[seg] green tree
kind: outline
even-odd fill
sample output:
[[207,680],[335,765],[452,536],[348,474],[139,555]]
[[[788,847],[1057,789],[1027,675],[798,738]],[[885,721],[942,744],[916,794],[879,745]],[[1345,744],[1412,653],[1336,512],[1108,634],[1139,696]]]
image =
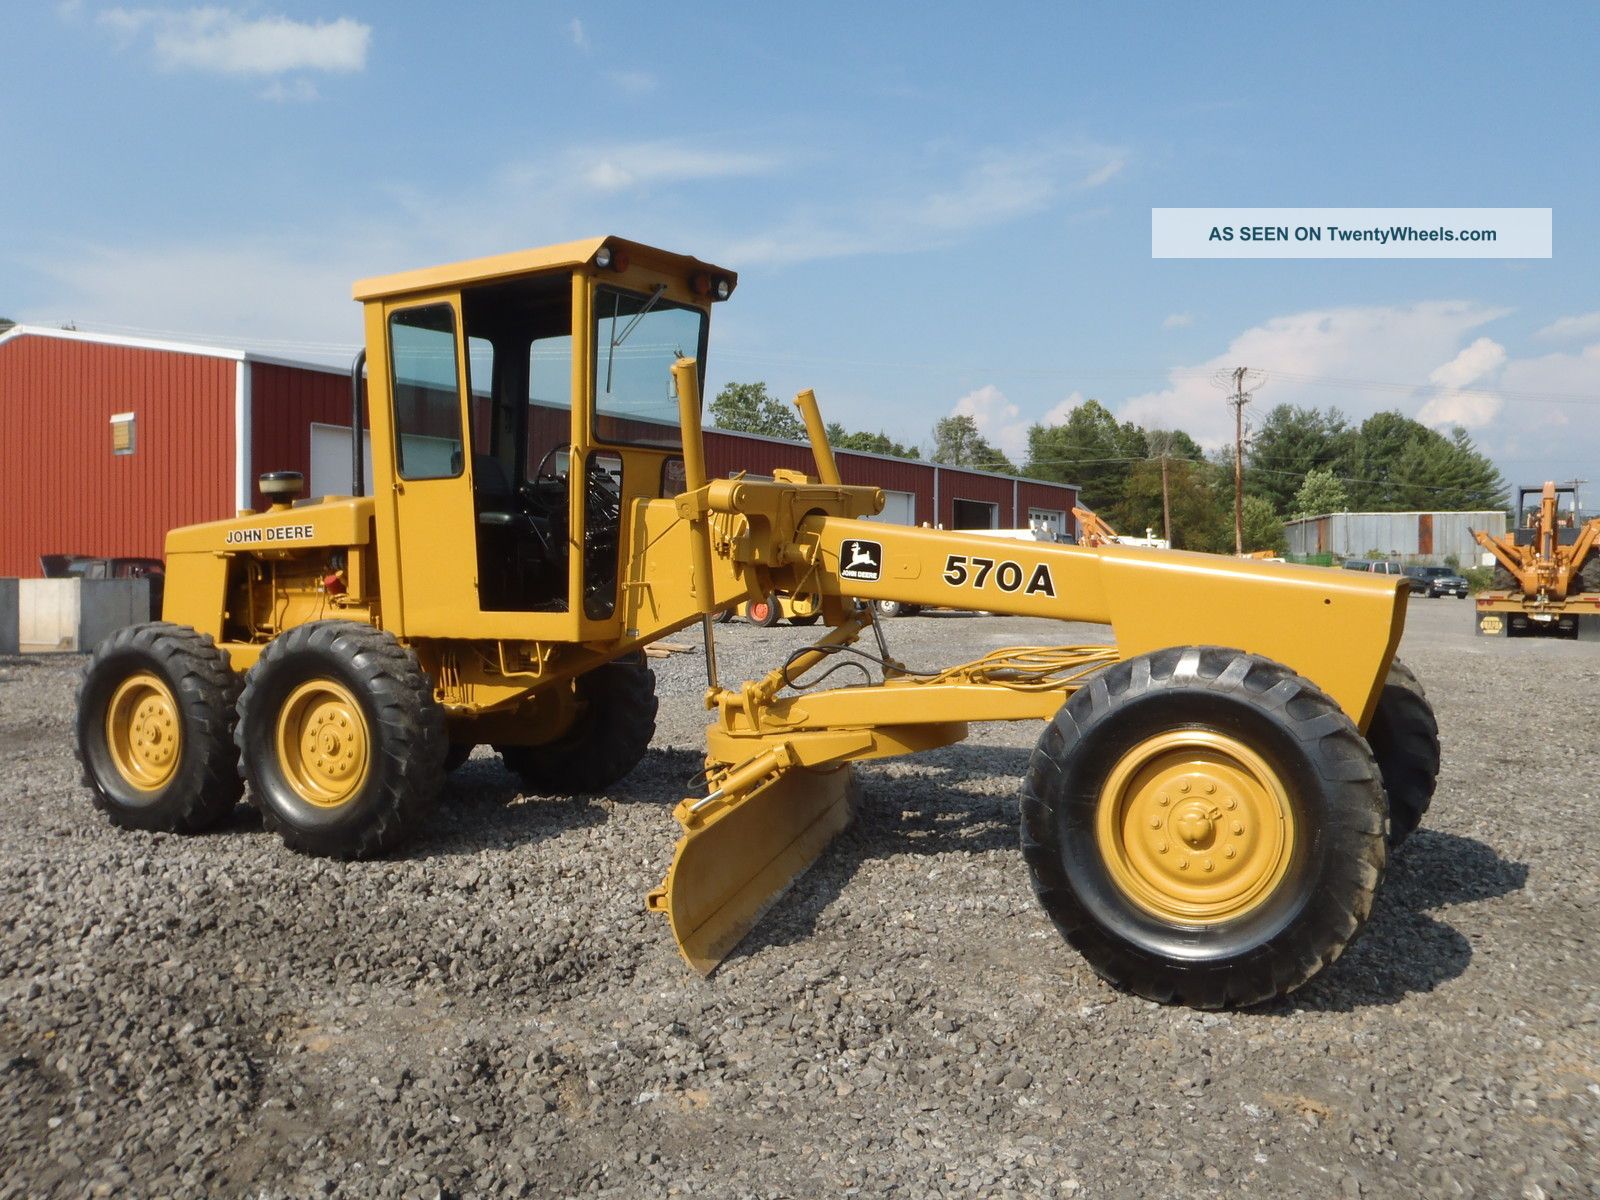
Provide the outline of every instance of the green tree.
[[792,408],[768,393],[764,382],[746,383],[730,382],[723,387],[711,403],[710,410],[713,424],[720,429],[801,441],[806,439],[804,426],[798,415]]
[[1425,427],[1397,411],[1375,413],[1362,422],[1353,441],[1348,485],[1351,509],[1355,511],[1394,511],[1406,507],[1398,501],[1397,480],[1391,475],[1398,460],[1412,441],[1431,432]]
[[850,432],[840,423],[830,421],[825,428],[831,445],[836,449],[854,450],[888,455],[909,459],[920,459],[920,452],[916,446],[905,446],[889,438],[885,433]]
[[1295,518],[1318,516],[1348,510],[1348,496],[1344,485],[1335,475],[1332,468],[1312,468],[1306,475],[1304,481],[1295,494],[1290,507],[1290,515]]
[[939,419],[933,430],[934,447],[932,462],[1016,474],[1018,470],[1001,451],[987,442],[980,434],[975,419],[969,415],[955,415]]
[[[1222,491],[1216,484],[1216,473],[1202,459],[1186,457],[1169,457],[1167,487],[1171,514],[1172,540],[1174,548],[1215,552],[1232,548],[1231,474],[1227,480],[1226,505]],[[1131,465],[1123,500],[1113,526],[1122,532],[1141,537],[1147,528],[1159,532],[1163,529],[1161,461],[1157,456]]]
[[1358,431],[1352,463],[1352,507],[1369,511],[1475,510],[1503,507],[1507,498],[1506,484],[1495,465],[1478,449],[1465,429],[1456,426],[1448,437],[1396,412],[1385,412],[1367,419]]
[[1072,408],[1063,424],[1050,426],[1036,424],[1029,429],[1027,474],[1036,478],[1079,485],[1082,503],[1109,516],[1120,511],[1133,464],[1150,456],[1147,432],[1131,422],[1120,422],[1097,400],[1089,399]]
[[1255,495],[1245,495],[1242,504],[1242,540],[1246,552],[1268,549],[1280,555],[1285,552],[1287,545],[1282,520],[1270,501],[1263,497]]
[[14,326],[17,323],[7,318],[0,317],[0,334]]
[[1247,490],[1270,501],[1278,513],[1290,513],[1297,489],[1311,470],[1327,467],[1347,467],[1355,436],[1338,408],[1323,410],[1280,404],[1270,410],[1259,428],[1253,432],[1247,452],[1245,482]]

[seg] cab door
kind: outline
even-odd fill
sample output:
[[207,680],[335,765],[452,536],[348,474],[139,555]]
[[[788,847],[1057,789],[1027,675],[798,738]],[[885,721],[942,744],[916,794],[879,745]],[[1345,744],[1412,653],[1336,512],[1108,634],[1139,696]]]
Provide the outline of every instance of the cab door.
[[[386,311],[387,386],[391,433],[381,448],[374,437],[375,476],[391,480],[393,532],[397,560],[384,580],[383,613],[386,626],[407,637],[471,637],[473,617],[479,612],[472,484],[465,437],[467,376],[458,300],[453,296],[393,303]],[[390,470],[384,471],[382,457],[390,458]]]

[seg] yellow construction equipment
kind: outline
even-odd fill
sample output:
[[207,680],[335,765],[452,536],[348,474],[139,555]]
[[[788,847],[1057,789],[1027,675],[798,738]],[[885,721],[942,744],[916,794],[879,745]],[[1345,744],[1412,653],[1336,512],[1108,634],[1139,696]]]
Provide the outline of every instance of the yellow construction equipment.
[[[1045,723],[1021,791],[1022,846],[1040,902],[1068,940],[1110,981],[1156,999],[1205,1006],[1254,1003],[1292,990],[1338,956],[1366,919],[1389,849],[1425,809],[1439,765],[1436,727],[1419,685],[1394,659],[1408,597],[1399,580],[1172,552],[1018,541],[869,522],[885,501],[879,488],[842,485],[813,396],[796,399],[813,441],[814,473],[708,479],[699,420],[709,313],[737,284],[733,271],[617,238],[601,238],[359,282],[368,346],[352,371],[352,430],[360,431],[363,359],[375,494],[298,499],[298,475],[263,475],[271,508],[169,534],[165,621],[122,631],[93,656],[79,700],[78,747],[97,805],[124,827],[188,831],[214,824],[240,797],[239,772],[266,824],[297,850],[356,859],[385,852],[410,834],[471,746],[489,743],[532,789],[549,795],[604,789],[625,775],[647,750],[657,705],[643,646],[697,622],[705,639],[710,723],[704,787],[675,809],[682,834],[665,881],[648,897],[695,968],[714,967],[852,817],[856,762],[950,745],[975,721],[1025,720]],[[903,664],[889,652],[876,604],[954,607],[1110,625],[1117,645],[1013,646],[958,665]],[[713,617],[776,594],[823,617],[827,630],[762,678],[728,687],[717,677]],[[353,438],[352,479],[364,478],[360,435]]]
[[1546,636],[1584,640],[1600,640],[1600,517],[1583,522],[1577,483],[1560,485],[1548,480],[1539,487],[1529,486],[1518,488],[1513,528],[1499,538],[1475,529],[1472,536],[1496,559],[1492,587],[1478,594],[1475,604],[1476,630],[1482,636]]

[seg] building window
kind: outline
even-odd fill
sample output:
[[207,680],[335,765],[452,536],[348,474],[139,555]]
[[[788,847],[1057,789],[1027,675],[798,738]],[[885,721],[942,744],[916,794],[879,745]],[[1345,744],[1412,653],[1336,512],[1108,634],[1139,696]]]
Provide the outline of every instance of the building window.
[[134,453],[136,444],[135,433],[135,414],[131,412],[112,414],[109,420],[112,434],[112,447],[114,455],[130,455]]

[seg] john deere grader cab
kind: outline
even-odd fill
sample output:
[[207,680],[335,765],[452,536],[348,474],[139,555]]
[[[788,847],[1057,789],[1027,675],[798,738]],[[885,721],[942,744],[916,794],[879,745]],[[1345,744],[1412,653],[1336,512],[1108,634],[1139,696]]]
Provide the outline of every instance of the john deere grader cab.
[[[1291,991],[1339,956],[1367,919],[1391,847],[1419,822],[1439,770],[1436,723],[1419,684],[1394,658],[1408,597],[1399,580],[1140,548],[1019,542],[866,521],[885,501],[879,488],[842,485],[814,397],[797,398],[813,446],[814,473],[708,479],[703,456],[700,400],[710,312],[737,284],[730,270],[608,237],[361,282],[374,494],[297,499],[299,476],[264,475],[270,509],[169,533],[164,621],[123,630],[95,653],[81,689],[77,734],[88,785],[109,819],[129,828],[192,832],[219,821],[244,793],[292,849],[354,859],[386,852],[415,829],[471,746],[487,743],[538,794],[598,791],[621,779],[647,751],[657,706],[642,647],[698,621],[705,637],[710,721],[705,787],[674,810],[683,831],[664,882],[647,896],[693,967],[709,972],[852,818],[855,762],[948,746],[978,720],[1044,723],[1021,790],[1021,848],[1040,902],[1067,940],[1107,979],[1152,999],[1203,1006],[1253,1003]],[[893,658],[873,611],[883,601],[1110,624],[1116,645],[1012,647],[970,662],[913,669]],[[754,681],[728,686],[717,678],[712,616],[777,593],[822,614],[821,636]],[[351,382],[358,431],[362,360]],[[357,437],[351,478],[365,477]]]

